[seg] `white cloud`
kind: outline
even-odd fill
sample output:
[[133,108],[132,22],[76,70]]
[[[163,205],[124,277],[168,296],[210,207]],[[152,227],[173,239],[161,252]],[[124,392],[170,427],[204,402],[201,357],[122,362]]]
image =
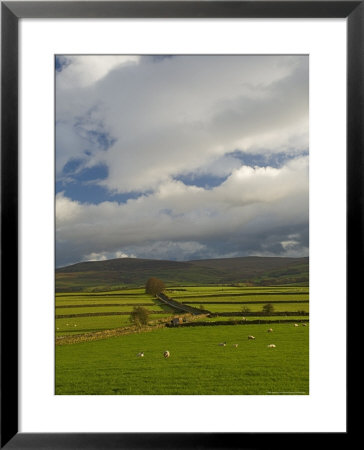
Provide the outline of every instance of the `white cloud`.
[[[79,159],[79,170],[102,164],[108,168],[107,178],[97,181],[111,193],[145,192],[137,198],[123,203],[105,201],[98,204],[76,202],[61,192],[56,197],[57,260],[62,264],[84,260],[99,260],[117,257],[144,257],[174,259],[186,259],[203,257],[238,256],[243,254],[300,256],[308,254],[308,156],[301,156],[308,150],[308,58],[303,56],[181,56],[156,61],[151,57],[85,57],[73,57],[71,63],[57,74],[56,99],[57,176],[59,180],[74,182],[72,175],[62,172],[68,161]],[[220,185],[208,189],[182,183],[184,175],[192,179],[203,176],[224,178]],[[268,164],[258,167],[242,161],[240,155],[256,155],[268,161],[274,155],[286,155],[280,165]],[[72,197],[72,183],[69,188]]]
[[84,256],[83,261],[102,261],[110,259],[123,258],[135,258],[135,255],[131,254],[130,255],[125,253],[126,252],[119,251],[115,251],[117,252],[102,252],[100,253],[92,252],[89,254]]
[[67,89],[82,88],[91,85],[106,76],[112,70],[121,65],[136,63],[139,61],[139,56],[127,55],[123,56],[117,55],[104,55],[101,57],[97,55],[69,55],[64,58],[68,63],[61,72],[57,72],[57,87],[60,89]]
[[[104,73],[97,83],[80,88],[78,75],[71,75],[81,66],[88,66],[87,73],[98,57],[89,62],[87,58],[77,59],[57,76],[57,118],[63,125],[56,131],[61,142],[63,133],[67,134],[67,141],[57,152],[70,154],[80,147],[87,148],[86,142],[80,143],[80,132],[74,125],[92,114],[90,125],[97,133],[101,130],[114,138],[115,142],[108,151],[96,151],[94,142],[90,142],[91,155],[87,164],[106,164],[110,175],[101,183],[108,189],[119,192],[154,190],[162,183],[180,174],[191,172],[206,172],[208,167],[216,174],[216,161],[223,161],[224,155],[237,149],[256,153],[288,151],[292,153],[299,152],[308,147],[308,57],[273,56],[255,57],[182,56],[175,58],[169,58],[157,63],[150,58],[141,59],[138,64],[117,64],[117,56],[109,64],[100,59],[100,69],[95,71],[98,77]],[[65,157],[60,156],[58,170],[62,169]],[[231,158],[225,162],[230,166],[234,163]],[[75,133],[73,148],[70,140]],[[110,64],[113,70],[104,71]]]
[[[156,192],[125,203],[104,202],[97,205],[85,204],[70,200],[61,193],[56,197],[57,240],[60,244],[58,252],[59,259],[66,259],[71,249],[84,259],[96,254],[118,257],[129,256],[170,257],[173,253],[180,259],[189,259],[192,255],[214,254],[218,252],[212,248],[218,243],[239,241],[242,234],[251,239],[256,239],[256,235],[265,235],[280,233],[283,227],[288,230],[277,242],[281,243],[282,251],[293,250],[286,242],[297,242],[296,250],[302,246],[299,234],[292,235],[292,228],[305,226],[308,220],[307,157],[300,157],[289,162],[280,169],[243,167],[237,170],[221,185],[211,190],[185,185],[181,182],[170,180],[160,186]],[[239,251],[229,244],[223,253],[230,254]]]

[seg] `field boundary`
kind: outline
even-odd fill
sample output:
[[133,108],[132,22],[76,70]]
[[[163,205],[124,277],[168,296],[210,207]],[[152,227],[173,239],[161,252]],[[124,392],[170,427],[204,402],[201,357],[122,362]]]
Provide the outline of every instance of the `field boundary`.
[[82,305],[78,304],[72,305],[56,305],[55,308],[76,308],[95,307],[104,307],[125,306],[133,306],[131,307],[138,306],[155,306],[155,303],[116,303],[112,304],[86,304]]
[[[121,327],[110,329],[95,331],[79,334],[66,335],[56,336],[55,341],[56,345],[62,345],[73,344],[83,342],[106,339],[112,337],[131,334],[137,333],[148,332],[152,331],[156,329],[163,328],[173,319],[174,315],[170,315],[169,317],[158,319],[158,321],[153,321],[148,324],[148,326],[142,327],[138,327],[134,325],[126,327]],[[185,317],[191,317],[191,314],[185,314]]]
[[[55,315],[56,320],[57,319],[71,318],[90,317],[111,316],[131,315],[132,311],[128,311],[124,312],[115,312],[87,313],[75,314]],[[166,314],[166,312],[164,311],[158,311],[150,310],[149,313],[152,314]]]
[[134,327],[129,327],[110,329],[74,335],[65,335],[56,337],[56,345],[66,345],[105,339],[118,336],[152,331],[156,329],[165,327],[165,323],[161,323],[152,326],[140,328]]
[[261,319],[249,321],[244,320],[207,322],[196,321],[181,323],[183,324],[174,325],[170,324],[171,316],[158,323],[150,325],[146,327],[138,328],[134,326],[110,329],[74,335],[69,335],[57,336],[55,342],[56,345],[66,345],[99,340],[125,335],[148,332],[166,327],[173,328],[203,326],[246,325],[272,324],[277,323],[283,324],[286,323],[309,323],[309,319],[305,320],[304,319],[292,320],[291,319],[285,320],[263,320]]
[[276,316],[286,317],[293,316],[309,316],[309,312],[292,311],[288,311],[272,312],[268,314],[262,311],[257,311],[255,312],[222,312],[210,313],[209,316],[212,317],[219,317],[217,316],[226,317],[238,317],[261,316],[265,317]]
[[282,300],[275,300],[271,301],[267,300],[263,301],[230,301],[204,301],[202,300],[206,297],[201,297],[201,299],[199,302],[193,301],[192,302],[186,301],[180,303],[183,304],[227,304],[245,304],[243,305],[265,304],[269,303],[274,304],[282,304],[299,303],[297,304],[304,303],[309,303],[309,300],[290,300],[286,301]]
[[182,295],[178,297],[181,298],[202,298],[202,297],[206,298],[213,297],[211,298],[222,297],[231,297],[250,296],[279,295],[304,295],[309,296],[309,292],[254,292],[250,293],[225,293],[201,295]]
[[179,328],[184,327],[205,326],[210,326],[233,325],[249,325],[268,324],[281,323],[279,324],[290,323],[309,323],[309,319],[306,320],[302,319],[292,320],[294,319],[280,320],[265,320],[257,319],[259,320],[245,321],[247,320],[233,321],[226,321],[204,322],[189,322],[180,324],[173,326],[170,324],[166,324],[167,327]]

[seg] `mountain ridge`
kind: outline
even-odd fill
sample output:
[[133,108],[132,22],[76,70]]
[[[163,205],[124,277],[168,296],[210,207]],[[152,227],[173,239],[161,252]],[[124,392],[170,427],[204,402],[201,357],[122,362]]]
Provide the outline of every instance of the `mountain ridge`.
[[80,262],[56,269],[56,291],[60,292],[68,290],[79,291],[90,289],[132,287],[143,286],[149,277],[154,276],[161,279],[168,285],[176,285],[187,284],[191,285],[204,284],[252,283],[256,285],[283,284],[308,284],[308,275],[309,257],[297,258],[249,256],[247,257],[222,258],[182,261],[177,261],[137,258],[119,258],[101,261],[90,261]]

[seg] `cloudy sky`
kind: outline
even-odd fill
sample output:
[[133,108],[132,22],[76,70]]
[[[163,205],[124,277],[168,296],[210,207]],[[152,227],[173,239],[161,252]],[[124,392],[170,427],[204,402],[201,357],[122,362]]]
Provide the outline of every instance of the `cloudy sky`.
[[81,56],[63,55],[56,58],[56,251],[57,267],[81,261],[125,257],[182,260],[257,255],[264,256],[308,256],[308,56]]

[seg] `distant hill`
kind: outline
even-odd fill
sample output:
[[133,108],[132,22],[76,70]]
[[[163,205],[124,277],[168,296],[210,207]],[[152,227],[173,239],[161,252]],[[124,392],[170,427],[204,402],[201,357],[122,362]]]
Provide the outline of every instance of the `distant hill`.
[[272,285],[289,284],[308,285],[309,267],[309,257],[301,258],[259,257],[239,257],[231,258],[200,260],[196,260],[184,262],[130,258],[124,258],[101,261],[82,262],[65,267],[56,269],[56,291],[89,291],[115,289],[119,288],[143,286],[148,278],[153,276],[162,279],[168,285],[234,284],[247,282],[251,282],[255,285]]

